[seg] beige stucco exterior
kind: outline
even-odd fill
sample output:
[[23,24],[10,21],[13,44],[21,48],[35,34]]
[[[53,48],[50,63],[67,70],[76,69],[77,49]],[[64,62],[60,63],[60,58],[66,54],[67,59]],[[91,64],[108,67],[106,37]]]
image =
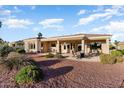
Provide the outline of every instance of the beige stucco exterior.
[[75,34],[77,35],[73,35],[59,36],[55,37],[43,38],[39,40],[40,39],[35,38],[25,39],[24,41],[24,45],[26,52],[43,52],[41,53],[48,52],[52,52],[67,53],[72,53],[72,51],[78,52],[76,51],[82,51],[86,54],[89,54],[87,53],[91,52],[90,44],[93,43],[97,42],[101,44],[101,49],[99,50],[103,53],[109,54],[109,40],[111,39],[111,35],[99,34]]

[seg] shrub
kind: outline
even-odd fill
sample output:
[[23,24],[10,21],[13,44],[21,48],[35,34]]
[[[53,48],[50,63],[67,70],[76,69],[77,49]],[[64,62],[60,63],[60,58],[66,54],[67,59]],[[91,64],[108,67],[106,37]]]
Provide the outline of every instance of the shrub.
[[124,56],[124,49],[122,50],[117,50],[120,51]]
[[53,58],[54,56],[55,55],[49,52],[46,56],[48,58]]
[[65,57],[60,54],[60,53],[56,53],[55,56],[57,58],[63,58]]
[[23,54],[25,53],[25,50],[21,48],[17,48],[16,51],[17,52]]
[[124,61],[124,60],[123,56],[116,56],[108,54],[101,54],[100,57],[101,63],[105,64],[109,64],[120,63]]
[[123,62],[124,60],[124,58],[122,56],[118,56],[117,58],[116,56],[116,62],[119,63]]
[[111,50],[113,50],[117,48],[111,44],[109,46],[110,51]]
[[0,64],[2,64],[4,59],[2,58],[4,57],[0,57]]
[[4,71],[6,71],[5,65],[3,64],[4,60],[1,56],[0,58],[0,73]]
[[13,48],[6,45],[2,46],[0,48],[0,56],[2,57],[6,56],[11,52],[15,50]]
[[18,70],[22,67],[29,65],[35,65],[36,64],[35,61],[31,60],[33,59],[28,58],[24,55],[14,52],[10,52],[8,55],[8,56],[4,62],[3,63],[6,67],[7,68],[9,69],[7,70],[12,70],[13,69]]
[[109,54],[101,54],[100,57],[101,63],[106,64],[112,64],[116,63],[116,57],[113,56]]
[[22,84],[27,83],[25,84],[29,83],[27,84],[39,81],[43,79],[44,77],[43,71],[39,68],[36,66],[35,66],[29,65],[31,66],[27,66],[23,68],[17,73],[15,77],[15,81],[19,84]]
[[111,51],[111,55],[117,57],[118,56],[122,56],[123,55],[121,51],[115,50],[117,51]]

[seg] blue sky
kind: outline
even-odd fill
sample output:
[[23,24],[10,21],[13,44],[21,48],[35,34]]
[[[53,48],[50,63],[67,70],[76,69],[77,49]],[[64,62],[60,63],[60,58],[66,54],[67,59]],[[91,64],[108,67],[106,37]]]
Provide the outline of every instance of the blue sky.
[[14,41],[21,40],[26,38],[35,37],[37,36],[38,32],[41,32],[45,38],[46,37],[61,35],[66,35],[82,33],[103,34],[111,34],[113,35],[112,40],[114,40],[116,39],[120,41],[124,41],[123,36],[124,38],[124,6],[110,6],[112,5],[107,6],[99,5],[100,6],[96,6],[80,5],[82,6],[77,5],[71,6],[72,5],[64,6],[59,6],[52,5],[44,6],[46,5],[36,6],[25,6],[22,5],[18,6],[0,6],[0,20],[2,21],[3,25],[1,29],[0,30],[0,37],[7,41]]

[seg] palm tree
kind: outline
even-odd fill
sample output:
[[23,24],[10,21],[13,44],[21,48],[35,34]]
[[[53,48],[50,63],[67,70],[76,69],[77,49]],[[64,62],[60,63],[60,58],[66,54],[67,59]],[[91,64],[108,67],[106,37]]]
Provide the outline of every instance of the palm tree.
[[38,34],[38,39],[41,39],[42,37],[42,33],[40,31]]
[[[42,33],[40,31],[38,34],[37,40],[38,38],[38,45],[41,45],[40,41],[42,38]],[[40,49],[40,47],[38,47],[38,52],[37,50],[38,53],[41,52]]]

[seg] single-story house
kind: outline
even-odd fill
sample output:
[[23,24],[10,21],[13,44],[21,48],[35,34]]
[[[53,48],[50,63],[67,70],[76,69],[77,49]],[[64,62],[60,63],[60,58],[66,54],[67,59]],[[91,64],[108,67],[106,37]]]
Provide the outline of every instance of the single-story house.
[[27,53],[28,52],[40,52],[45,53],[50,52],[57,53],[55,52],[60,53],[72,53],[72,51],[75,52],[79,51],[83,51],[86,54],[90,53],[88,52],[93,52],[91,48],[92,44],[97,43],[97,44],[99,47],[99,51],[103,53],[109,54],[109,43],[112,35],[106,34],[77,34],[73,35],[70,35],[60,36],[44,38],[44,37],[40,39],[36,37],[37,38],[30,38],[22,40],[24,41],[24,47]]
[[18,40],[20,41],[10,42],[9,45],[10,47],[19,48],[24,48],[24,44],[23,40]]

